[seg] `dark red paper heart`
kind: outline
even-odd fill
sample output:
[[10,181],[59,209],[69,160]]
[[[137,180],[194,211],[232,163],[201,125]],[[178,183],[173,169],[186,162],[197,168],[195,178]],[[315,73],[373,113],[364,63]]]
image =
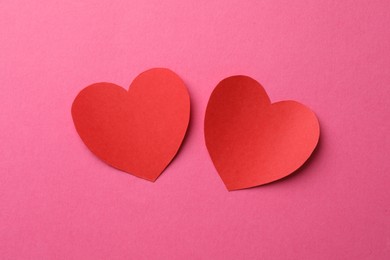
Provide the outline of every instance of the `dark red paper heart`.
[[313,112],[303,105],[295,101],[283,101],[271,104],[269,97],[262,86],[252,78],[245,76],[232,76],[221,81],[214,90],[210,97],[206,111],[204,128],[206,145],[212,160],[220,176],[228,190],[234,190],[252,187],[264,184],[283,178],[298,169],[310,157],[318,142],[320,131],[318,120]]
[[154,182],[174,157],[180,147],[188,126],[190,113],[190,99],[184,82],[173,72],[167,69],[157,68],[143,72],[135,78],[128,91],[112,83],[97,83],[89,86],[82,90],[75,99],[72,106],[72,115],[76,130],[87,147],[98,157],[113,167]]

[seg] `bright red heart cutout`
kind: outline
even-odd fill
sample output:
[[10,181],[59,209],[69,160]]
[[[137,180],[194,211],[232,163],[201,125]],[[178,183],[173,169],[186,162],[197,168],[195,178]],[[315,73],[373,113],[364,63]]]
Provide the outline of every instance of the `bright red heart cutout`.
[[206,145],[212,160],[220,176],[228,190],[234,190],[252,187],[268,183],[283,178],[298,169],[310,156],[318,143],[320,132],[319,123],[315,115],[310,109],[295,101],[282,101],[271,104],[269,97],[263,87],[255,80],[246,76],[232,76],[221,81],[214,90],[210,97],[206,111],[204,128]]
[[72,116],[76,129],[82,140],[93,153],[108,164],[116,168],[147,180],[155,181],[175,156],[184,138],[188,126],[190,115],[190,98],[184,82],[172,71],[162,68],[155,68],[144,72],[135,78],[128,91],[112,83],[97,83],[89,86],[82,90],[75,99],[72,106]]

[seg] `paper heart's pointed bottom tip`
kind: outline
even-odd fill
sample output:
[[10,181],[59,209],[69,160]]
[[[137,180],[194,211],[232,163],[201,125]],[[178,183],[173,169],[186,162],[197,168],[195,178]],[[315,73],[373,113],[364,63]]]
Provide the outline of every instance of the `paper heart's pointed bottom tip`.
[[153,183],[155,183],[160,176],[159,174],[157,177],[146,178],[142,178]]
[[319,134],[318,137],[317,143],[312,152],[306,160],[299,167],[282,177],[266,181],[255,183],[257,184],[241,184],[239,185],[235,182],[227,184],[222,180],[225,185],[226,189],[230,192],[231,191],[243,190],[257,188],[274,184],[281,181],[288,179],[295,175],[300,173],[302,170],[306,168],[313,158],[314,155],[317,151],[319,146],[320,136]]
[[133,173],[135,172],[119,169],[115,167],[113,167],[119,170],[138,179],[144,180],[154,183],[158,180],[157,179],[163,174],[161,173],[155,174],[150,176],[148,175]]
[[254,185],[253,184],[249,185],[242,185],[238,186],[233,184],[234,185],[229,185],[229,186],[225,184],[226,189],[230,192],[231,191],[233,191],[244,190],[257,188],[271,184],[272,184],[275,182],[282,180],[286,178],[291,175],[288,175],[279,179],[276,179],[271,181],[260,183],[258,183]]
[[133,174],[135,173],[119,170],[123,172],[124,172],[124,173],[129,175],[136,179],[141,180],[147,181],[153,183],[155,183],[160,176],[159,174],[157,177],[149,177]]
[[156,178],[144,178],[136,176],[137,177],[144,180],[148,181],[152,183],[155,183],[157,181],[158,177]]
[[268,184],[272,183],[274,181],[270,182],[254,185],[248,186],[250,185],[244,186],[229,185],[229,186],[225,184],[226,189],[230,192],[232,191],[236,191],[250,189],[255,188]]

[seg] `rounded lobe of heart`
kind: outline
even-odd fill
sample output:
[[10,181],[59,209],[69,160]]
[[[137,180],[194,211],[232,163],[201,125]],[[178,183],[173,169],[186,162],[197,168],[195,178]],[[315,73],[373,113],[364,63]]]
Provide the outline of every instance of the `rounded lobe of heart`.
[[296,171],[310,157],[318,142],[320,130],[318,121],[314,113],[303,105],[295,101],[283,101],[271,104],[267,94],[262,86],[252,78],[245,76],[232,76],[221,81],[214,90],[207,105],[205,120],[205,142],[211,158],[220,176],[229,191],[262,185],[282,178]]
[[98,83],[90,85],[81,91],[75,99],[72,106],[72,116],[76,129],[82,140],[95,155],[108,164],[116,168],[147,180],[155,181],[175,156],[184,138],[188,126],[190,114],[190,98],[184,82],[173,72],[167,69],[157,68],[143,72],[135,78],[128,91],[112,83]]

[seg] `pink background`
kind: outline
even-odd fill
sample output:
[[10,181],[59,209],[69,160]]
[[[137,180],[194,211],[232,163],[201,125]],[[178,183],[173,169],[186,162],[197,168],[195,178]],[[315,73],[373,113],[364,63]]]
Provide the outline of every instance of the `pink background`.
[[[390,87],[390,2],[386,0],[305,1],[277,0],[251,1],[112,1],[31,1],[1,0],[0,8],[0,259],[390,259],[390,162],[389,113]],[[320,144],[312,159],[299,173],[272,184],[242,191],[228,192],[216,172],[206,150],[203,135],[203,119],[208,97],[217,83],[224,78],[235,74],[244,74],[255,78],[264,85],[272,101],[295,99],[312,108],[319,117],[322,133]],[[93,156],[80,140],[73,126],[70,110],[73,99],[82,88],[94,82],[107,81],[127,87],[137,74],[152,67],[167,67],[178,73],[187,84],[192,100],[192,118],[188,134],[178,156],[155,183],[147,182],[109,167]]]

